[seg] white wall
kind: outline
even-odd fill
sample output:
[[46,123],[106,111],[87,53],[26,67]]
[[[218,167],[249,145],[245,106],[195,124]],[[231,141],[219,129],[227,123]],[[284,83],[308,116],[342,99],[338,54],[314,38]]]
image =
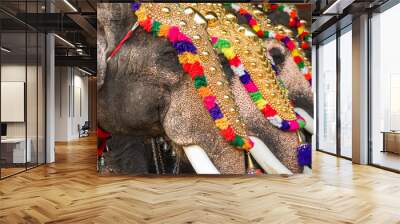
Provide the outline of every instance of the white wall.
[[88,78],[81,72],[78,69],[70,67],[56,67],[55,76],[56,76],[55,91],[55,141],[67,141],[79,138],[78,125],[83,125],[85,121],[88,121]]

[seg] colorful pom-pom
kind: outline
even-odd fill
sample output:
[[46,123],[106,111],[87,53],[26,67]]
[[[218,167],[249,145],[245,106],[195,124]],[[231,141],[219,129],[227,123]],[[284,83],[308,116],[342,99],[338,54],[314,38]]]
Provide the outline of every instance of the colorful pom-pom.
[[240,136],[236,135],[234,139],[234,140],[229,142],[230,144],[236,147],[240,147],[243,146],[244,142],[244,141]]
[[242,84],[246,84],[250,82],[251,80],[251,78],[247,71],[244,72],[245,74],[239,77],[240,80]]
[[224,117],[222,113],[222,112],[217,104],[215,104],[215,106],[209,110],[209,112],[213,120],[215,120],[220,119]]
[[276,115],[277,114],[276,110],[271,107],[270,105],[266,105],[262,110],[261,112],[265,115],[264,116],[268,118],[268,117],[272,117]]
[[173,46],[179,55],[185,52],[190,52],[194,54],[198,53],[196,48],[193,44],[193,43],[185,41],[178,41],[174,43],[173,42]]
[[196,76],[194,80],[194,85],[196,89],[199,89],[201,87],[206,87],[207,85],[207,81],[205,76],[203,75],[199,75],[201,76]]
[[311,166],[312,158],[312,154],[311,145],[309,144],[301,144],[297,149],[297,154],[298,164],[301,166]]
[[220,129],[220,133],[224,138],[225,139],[228,141],[233,141],[235,137],[235,134],[233,129],[229,124],[228,128],[221,130]]
[[286,131],[288,131],[290,129],[290,125],[288,121],[284,120],[283,120],[281,124],[282,126],[281,125],[281,130]]
[[240,65],[241,63],[241,62],[238,56],[237,55],[235,56],[230,60],[229,59],[229,64],[236,67]]

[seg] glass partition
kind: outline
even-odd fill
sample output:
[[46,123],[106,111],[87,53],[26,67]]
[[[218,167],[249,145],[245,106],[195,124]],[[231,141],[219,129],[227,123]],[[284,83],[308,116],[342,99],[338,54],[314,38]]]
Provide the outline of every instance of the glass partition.
[[317,143],[318,141],[317,149],[336,154],[336,134],[337,130],[336,125],[336,75],[336,37],[335,35],[320,44],[318,48],[318,76],[317,74],[318,82],[318,103],[317,108],[318,112],[318,116],[317,120],[318,124]]
[[0,1],[0,8],[3,9],[0,13],[0,42],[1,52],[0,63],[1,99],[0,97],[1,125],[0,164],[0,179],[29,169],[45,162],[45,70],[44,68],[46,55],[45,50],[45,35],[21,20],[26,16],[26,12],[31,13],[38,13],[43,11],[44,1]]
[[27,68],[26,63],[27,55],[26,40],[26,32],[13,32],[5,33],[3,32],[1,36],[1,44],[2,48],[1,55],[1,117],[2,131],[1,144],[1,156],[2,168],[1,173],[3,178],[4,177],[26,170],[26,162],[30,162],[31,151],[25,149],[28,145],[26,139],[27,128],[26,121],[26,89]]

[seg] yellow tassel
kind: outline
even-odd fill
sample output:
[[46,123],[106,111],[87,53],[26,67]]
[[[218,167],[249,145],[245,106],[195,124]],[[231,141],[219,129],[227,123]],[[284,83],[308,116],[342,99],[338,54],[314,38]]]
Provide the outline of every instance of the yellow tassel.
[[147,17],[146,12],[144,7],[140,7],[140,9],[135,12],[135,13],[138,18],[139,23],[141,21],[146,20]]
[[223,130],[227,128],[228,128],[229,125],[227,119],[224,117],[216,120],[215,119],[215,123],[218,129]]
[[221,50],[222,52],[228,60],[229,60],[235,57],[235,55],[232,47],[228,48],[224,48]]
[[304,32],[304,28],[305,27],[301,26],[299,27],[298,28],[298,33],[301,34]]
[[294,56],[300,56],[300,54],[298,50],[296,49],[295,49],[291,52],[292,56],[296,57]]
[[197,55],[195,55],[189,52],[186,52],[178,56],[179,60],[179,61],[181,64],[185,64],[187,63],[192,64],[198,61],[199,61],[199,56]]
[[258,109],[261,110],[266,106],[267,102],[263,99],[259,99],[259,100],[255,102]]
[[254,26],[253,29],[256,33],[257,32],[260,30],[260,26],[258,24]]

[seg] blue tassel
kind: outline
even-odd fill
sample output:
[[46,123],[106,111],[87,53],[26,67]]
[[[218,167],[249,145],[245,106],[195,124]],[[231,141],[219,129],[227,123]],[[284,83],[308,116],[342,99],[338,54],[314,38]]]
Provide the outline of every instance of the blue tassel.
[[198,53],[196,48],[192,43],[184,41],[179,41],[174,43],[173,42],[173,46],[176,50],[178,54],[181,54],[185,52],[190,52],[194,54]]
[[242,84],[246,84],[250,82],[251,78],[247,71],[244,71],[245,74],[239,77],[240,80]]
[[305,144],[300,144],[297,149],[297,154],[298,162],[300,166],[307,166],[311,167],[312,159],[312,155],[311,144],[307,144],[309,143]]
[[141,3],[139,2],[133,2],[135,3],[131,3],[131,10],[133,11],[137,11],[140,7]]
[[290,126],[289,122],[285,120],[284,119],[281,123],[281,125],[280,129],[284,131],[285,131],[289,130]]

